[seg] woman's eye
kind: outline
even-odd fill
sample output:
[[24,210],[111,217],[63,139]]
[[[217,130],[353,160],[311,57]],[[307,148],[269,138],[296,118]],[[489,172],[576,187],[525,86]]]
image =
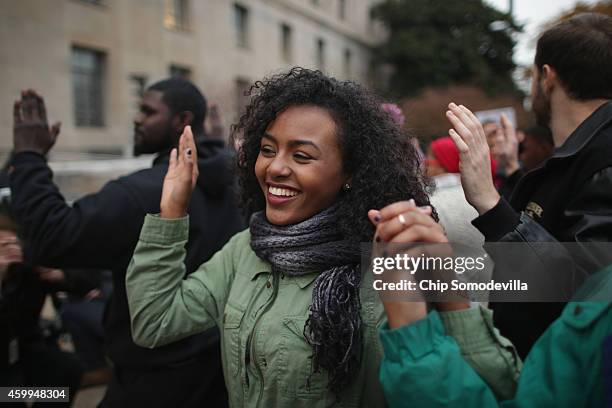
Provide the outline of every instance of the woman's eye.
[[273,155],[274,154],[274,150],[271,148],[267,146],[263,146],[261,147],[260,148],[260,152],[265,156]]
[[307,161],[311,159],[311,157],[301,153],[295,153],[294,156],[297,160],[303,161]]

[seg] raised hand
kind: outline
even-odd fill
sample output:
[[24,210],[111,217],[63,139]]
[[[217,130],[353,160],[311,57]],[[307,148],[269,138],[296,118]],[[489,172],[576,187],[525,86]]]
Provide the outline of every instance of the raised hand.
[[61,123],[58,122],[50,127],[48,125],[45,104],[43,98],[33,90],[29,89],[21,92],[21,99],[14,103],[13,118],[14,116],[13,137],[14,144],[13,148],[15,153],[30,151],[46,155],[55,143],[60,132]]
[[160,205],[161,213],[162,218],[178,218],[186,216],[192,192],[195,187],[199,173],[197,163],[197,152],[192,132],[190,126],[186,126],[179,140],[179,147],[171,150],[168,170],[164,180]]
[[379,211],[372,210],[367,214],[376,227],[376,232],[375,236],[378,240],[389,243],[427,242],[432,243],[448,242],[443,229],[431,216],[431,207],[417,207],[413,199],[399,202],[388,205]]
[[501,114],[501,123],[500,142],[499,149],[497,153],[498,157],[498,166],[502,166],[505,172],[506,176],[510,176],[514,172],[519,169],[519,140],[515,128],[505,114]]
[[[413,200],[394,203],[380,210],[369,210],[368,215],[369,219],[376,227],[375,242],[399,243],[422,242],[447,242],[443,229],[432,219],[430,207],[418,208]],[[388,322],[391,329],[410,324],[426,317],[427,313],[427,305],[424,300],[416,301],[386,301],[383,295],[382,299]]]
[[[430,256],[436,256],[441,257],[452,256],[452,249],[448,243],[443,227],[431,217],[431,207],[416,207],[414,200],[392,203],[381,210],[369,210],[368,215],[369,219],[376,227],[375,241],[393,243],[421,243],[444,244],[436,245],[421,246],[416,252],[426,253]],[[427,305],[424,300],[416,301],[388,301],[383,298],[383,304],[388,320],[389,327],[394,328],[410,324],[427,316]],[[446,311],[460,310],[469,308],[469,301],[463,300],[459,294],[451,300],[436,303],[437,310]],[[408,250],[409,254],[417,248]]]
[[449,134],[460,153],[460,169],[462,185],[466,199],[481,215],[493,208],[499,201],[500,197],[493,183],[491,167],[490,151],[482,125],[472,112],[464,106],[451,103],[446,115],[454,128],[449,130]]

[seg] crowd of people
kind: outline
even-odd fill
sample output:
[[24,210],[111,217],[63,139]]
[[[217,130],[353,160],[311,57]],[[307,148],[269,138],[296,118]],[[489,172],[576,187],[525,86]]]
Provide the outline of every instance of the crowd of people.
[[[504,115],[498,123],[481,123],[468,107],[450,101],[445,115],[450,127],[448,135],[434,141],[422,152],[416,138],[403,132],[403,113],[355,82],[337,80],[317,71],[298,68],[257,81],[251,89],[248,107],[232,129],[233,150],[203,131],[208,102],[196,87],[184,79],[167,79],[147,87],[134,123],[134,154],[156,154],[152,167],[109,182],[100,191],[68,204],[55,184],[46,158],[59,134],[59,125],[48,126],[44,99],[35,90],[24,90],[14,107],[14,148],[4,173],[9,190],[0,220],[1,323],[3,348],[2,386],[68,386],[77,393],[85,363],[43,341],[37,321],[45,294],[64,289],[93,299],[101,296],[101,283],[79,283],[79,279],[110,270],[113,290],[104,313],[104,354],[112,371],[101,407],[240,406],[288,407],[593,406],[612,405],[612,267],[587,244],[612,241],[612,18],[587,12],[544,30],[537,43],[531,94],[537,126],[518,131]],[[364,242],[372,245],[459,242],[477,246],[503,242],[524,244],[533,254],[517,261],[541,264],[542,279],[568,291],[575,301],[550,303],[471,302],[460,297],[437,302],[387,300],[374,290],[362,248]],[[78,324],[72,330],[82,349],[95,343],[97,331]],[[512,275],[513,265],[492,251],[494,277]],[[92,351],[86,371],[98,370],[105,360]],[[73,317],[86,306],[75,302],[65,314]],[[580,251],[568,251],[563,243],[579,244]]]

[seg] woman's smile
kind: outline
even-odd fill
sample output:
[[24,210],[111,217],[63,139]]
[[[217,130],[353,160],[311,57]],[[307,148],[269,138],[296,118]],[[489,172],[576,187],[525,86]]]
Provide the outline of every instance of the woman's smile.
[[268,183],[268,191],[266,195],[266,199],[270,206],[281,206],[289,203],[296,200],[301,193],[301,192],[297,190],[284,185]]

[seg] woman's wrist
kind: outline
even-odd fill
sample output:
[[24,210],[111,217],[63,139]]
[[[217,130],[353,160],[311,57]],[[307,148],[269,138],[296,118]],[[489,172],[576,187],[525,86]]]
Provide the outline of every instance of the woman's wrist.
[[167,219],[176,219],[185,217],[187,215],[186,211],[183,211],[175,209],[168,209],[162,208],[160,214],[160,218]]

